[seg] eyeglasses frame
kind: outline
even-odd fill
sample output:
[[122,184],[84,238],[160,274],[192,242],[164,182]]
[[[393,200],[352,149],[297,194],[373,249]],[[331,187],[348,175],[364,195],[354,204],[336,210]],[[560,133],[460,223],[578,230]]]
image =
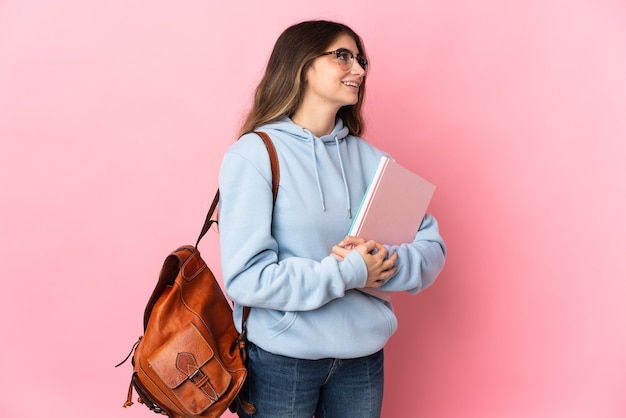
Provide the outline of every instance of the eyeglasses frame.
[[345,48],[339,48],[339,49],[322,53],[320,56],[335,55],[336,58],[339,59],[340,54],[349,53],[351,58],[350,59],[349,70],[353,67],[355,60],[357,61],[363,70],[367,71],[368,66],[369,64],[367,59],[364,55],[360,54],[354,55],[349,49]]

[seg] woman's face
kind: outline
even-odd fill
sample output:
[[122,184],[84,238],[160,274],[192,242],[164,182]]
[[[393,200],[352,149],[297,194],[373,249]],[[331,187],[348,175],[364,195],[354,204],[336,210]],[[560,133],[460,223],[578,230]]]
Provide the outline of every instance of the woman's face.
[[[307,103],[331,108],[335,113],[344,105],[353,105],[358,102],[360,85],[363,83],[366,72],[359,64],[355,57],[352,66],[346,69],[341,67],[339,59],[334,53],[316,58],[308,69],[306,75],[306,82],[303,103]],[[342,34],[327,48],[328,52],[343,49],[350,51],[355,56],[360,53],[353,38],[346,34]]]

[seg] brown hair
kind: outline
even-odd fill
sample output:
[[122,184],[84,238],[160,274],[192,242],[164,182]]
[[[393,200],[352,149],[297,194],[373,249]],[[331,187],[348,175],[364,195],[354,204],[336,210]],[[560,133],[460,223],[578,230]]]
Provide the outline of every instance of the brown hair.
[[[241,129],[241,134],[253,131],[261,125],[275,121],[285,116],[291,117],[299,106],[303,96],[303,89],[306,71],[314,59],[323,54],[336,38],[342,34],[347,34],[353,38],[357,46],[359,53],[365,55],[362,40],[352,29],[341,23],[319,20],[298,23],[286,29],[278,38],[268,62],[264,75],[255,92],[253,107],[248,114]],[[337,114],[352,135],[360,136],[364,130],[364,123],[362,115],[362,108],[365,92],[365,78],[359,89],[359,97],[356,104],[342,107]]]

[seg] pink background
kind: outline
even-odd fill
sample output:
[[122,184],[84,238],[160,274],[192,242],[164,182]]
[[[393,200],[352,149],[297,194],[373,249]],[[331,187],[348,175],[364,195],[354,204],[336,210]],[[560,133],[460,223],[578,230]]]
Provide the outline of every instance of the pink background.
[[[0,4],[0,212],[0,250],[3,288],[0,309],[0,417],[56,416],[101,418],[153,416],[143,405],[122,410],[131,372],[131,364],[115,369],[142,331],[142,314],[164,257],[179,244],[193,244],[216,186],[218,163],[234,136],[276,37],[287,26],[300,20],[320,17],[345,21],[364,36],[372,64],[368,85],[366,137],[439,186],[431,206],[449,246],[448,263],[438,282],[421,296],[395,298],[401,328],[388,345],[384,417],[475,418],[616,418],[626,416],[626,302],[625,140],[626,136],[626,10],[623,0],[443,0],[265,1],[261,2],[167,1],[4,0]],[[219,272],[214,232],[200,246],[211,265]]]

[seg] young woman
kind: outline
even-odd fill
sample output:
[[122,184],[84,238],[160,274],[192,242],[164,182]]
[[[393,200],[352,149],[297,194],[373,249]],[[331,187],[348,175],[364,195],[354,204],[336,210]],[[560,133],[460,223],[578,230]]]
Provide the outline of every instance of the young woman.
[[[241,398],[256,406],[254,417],[350,417],[367,418],[380,416],[383,391],[383,347],[398,326],[390,304],[356,290],[365,287],[381,287],[386,290],[416,293],[430,285],[444,266],[445,247],[434,218],[427,214],[414,241],[397,246],[345,236],[381,156],[386,154],[358,137],[363,131],[362,108],[368,64],[360,37],[346,25],[325,21],[308,21],[288,27],[276,41],[263,78],[256,91],[254,104],[243,126],[241,138],[233,144],[225,155],[219,176],[221,199],[219,212],[222,270],[226,292],[235,303],[234,321],[240,327],[243,306],[253,307],[247,322],[249,377]],[[273,206],[271,169],[267,152],[261,139],[251,131],[264,131],[272,138],[279,157],[280,182],[277,200]],[[240,417],[249,416],[239,410]]]

